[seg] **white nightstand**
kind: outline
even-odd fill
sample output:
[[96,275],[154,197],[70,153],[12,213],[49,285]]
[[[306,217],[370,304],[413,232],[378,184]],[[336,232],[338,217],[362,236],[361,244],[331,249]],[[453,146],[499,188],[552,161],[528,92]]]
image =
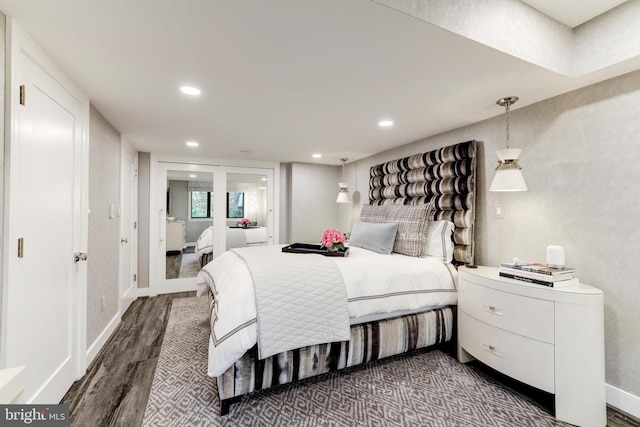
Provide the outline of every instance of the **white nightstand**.
[[465,364],[475,358],[496,370],[522,382],[555,395],[555,414],[558,419],[583,427],[601,427],[606,425],[603,292],[597,289],[583,284],[562,288],[551,288],[499,277],[499,268],[485,267],[471,268],[461,267],[459,271],[458,330],[458,359]]

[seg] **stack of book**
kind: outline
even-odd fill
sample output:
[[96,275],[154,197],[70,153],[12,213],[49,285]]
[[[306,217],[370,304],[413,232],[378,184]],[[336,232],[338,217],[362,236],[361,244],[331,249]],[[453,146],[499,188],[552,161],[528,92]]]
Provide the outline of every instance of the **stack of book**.
[[568,267],[558,268],[550,267],[546,264],[532,263],[524,263],[501,263],[499,271],[499,276],[545,286],[558,288],[579,284],[579,279],[575,276],[575,269]]

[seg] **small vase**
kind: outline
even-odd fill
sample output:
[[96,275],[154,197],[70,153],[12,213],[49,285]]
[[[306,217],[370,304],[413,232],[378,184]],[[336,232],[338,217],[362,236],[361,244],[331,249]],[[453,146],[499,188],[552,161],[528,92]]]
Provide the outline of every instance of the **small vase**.
[[328,252],[338,252],[339,249],[334,245],[331,246],[327,248]]
[[242,224],[242,228],[246,228],[249,226],[246,224]]

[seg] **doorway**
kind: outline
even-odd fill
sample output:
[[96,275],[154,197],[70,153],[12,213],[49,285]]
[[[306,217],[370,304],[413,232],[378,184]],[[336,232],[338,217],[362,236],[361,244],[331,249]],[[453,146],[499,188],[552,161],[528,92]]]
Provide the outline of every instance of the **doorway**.
[[123,140],[121,146],[121,182],[120,243],[119,266],[119,312],[123,315],[136,297],[137,273],[137,177],[137,153]]
[[[21,400],[26,403],[57,403],[84,370],[84,359],[86,320],[86,289],[87,273],[86,258],[88,219],[88,131],[89,101],[51,62],[35,43],[12,19],[7,21],[11,32],[10,63],[10,139],[8,183],[8,215],[5,222],[5,264],[2,317],[2,367],[27,366],[25,385]],[[23,97],[17,93],[20,86]]]
[[[240,247],[274,244],[274,168],[264,168],[219,166],[156,161],[155,179],[153,175],[154,163],[152,159],[152,182],[156,182],[155,200],[150,201],[158,213],[151,215],[150,230],[157,230],[157,235],[151,235],[150,260],[150,295],[195,290],[199,270],[218,255],[229,249]],[[244,217],[248,223],[245,228],[242,223]]]

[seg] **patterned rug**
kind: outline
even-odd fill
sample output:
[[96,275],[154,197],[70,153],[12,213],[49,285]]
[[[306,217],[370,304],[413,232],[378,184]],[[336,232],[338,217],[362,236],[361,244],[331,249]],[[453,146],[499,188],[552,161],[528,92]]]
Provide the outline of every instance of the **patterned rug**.
[[334,373],[256,393],[231,406],[231,412],[225,417],[218,416],[219,406],[215,381],[206,375],[208,341],[207,298],[192,298],[174,299],[143,423],[144,426],[378,426],[567,426],[531,401],[472,367],[458,363],[455,359],[438,350],[393,357],[361,367],[349,368],[346,373]]
[[200,261],[195,253],[183,253],[182,255],[180,272],[178,277],[182,278],[189,277],[196,277],[201,269]]

